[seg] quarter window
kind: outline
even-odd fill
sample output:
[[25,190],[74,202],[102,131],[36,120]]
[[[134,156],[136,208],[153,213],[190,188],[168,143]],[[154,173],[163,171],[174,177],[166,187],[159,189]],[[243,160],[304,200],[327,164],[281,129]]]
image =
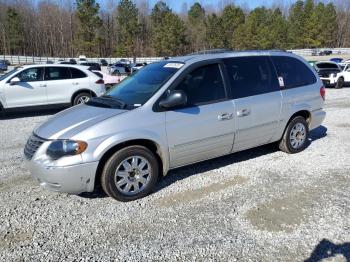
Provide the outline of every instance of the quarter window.
[[72,78],[74,79],[81,78],[85,78],[87,75],[85,73],[78,69],[74,68],[69,68],[71,73]]
[[272,65],[268,58],[269,57],[258,56],[252,57],[239,57],[226,59],[225,63],[227,70],[232,93],[234,99],[252,96],[276,91],[280,91],[279,90],[278,82],[276,74],[273,70]]
[[181,90],[185,92],[188,98],[189,105],[198,105],[212,102],[222,100],[226,98],[225,90],[221,73],[220,69],[218,64],[214,64],[205,66],[199,68],[186,75],[184,80],[179,84],[175,90]]
[[65,67],[46,67],[45,70],[45,80],[59,80],[70,79],[71,77],[69,69]]
[[40,68],[30,68],[23,71],[19,73],[16,77],[18,77],[19,78],[21,82],[28,82],[43,81],[43,75],[42,77],[43,68],[39,67]]
[[283,78],[284,82],[285,88],[290,88],[313,84],[316,83],[317,80],[313,72],[302,62],[295,58],[284,56],[271,56],[272,60],[276,68],[278,75]]

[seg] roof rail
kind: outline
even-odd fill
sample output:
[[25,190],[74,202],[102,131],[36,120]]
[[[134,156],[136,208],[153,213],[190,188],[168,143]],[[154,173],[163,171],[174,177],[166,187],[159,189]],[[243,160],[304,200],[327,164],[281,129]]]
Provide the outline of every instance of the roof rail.
[[231,52],[234,50],[230,49],[209,49],[207,50],[203,50],[195,52],[194,52],[186,55],[196,55],[213,54],[220,53]]

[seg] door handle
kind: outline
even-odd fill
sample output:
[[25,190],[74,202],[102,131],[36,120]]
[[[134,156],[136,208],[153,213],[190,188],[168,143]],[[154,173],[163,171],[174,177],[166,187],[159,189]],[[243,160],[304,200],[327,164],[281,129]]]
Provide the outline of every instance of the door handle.
[[47,87],[47,85],[45,84],[41,84],[38,86],[43,87]]
[[250,110],[248,109],[244,109],[237,111],[237,116],[240,117],[248,116],[250,114]]
[[79,83],[78,82],[74,82],[71,84],[75,85],[79,85]]
[[222,113],[224,114],[220,114],[218,117],[218,120],[222,121],[225,120],[229,120],[233,118],[233,114],[231,113]]

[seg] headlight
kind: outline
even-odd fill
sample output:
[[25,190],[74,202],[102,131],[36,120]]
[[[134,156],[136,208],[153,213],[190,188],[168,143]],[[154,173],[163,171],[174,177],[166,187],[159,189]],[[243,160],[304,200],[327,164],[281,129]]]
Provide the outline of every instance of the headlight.
[[337,73],[333,73],[332,76],[334,79],[337,75]]
[[54,141],[48,146],[47,151],[47,155],[54,159],[58,159],[64,156],[70,156],[77,155],[82,153],[86,150],[87,146],[87,143],[82,141],[66,140],[58,140]]

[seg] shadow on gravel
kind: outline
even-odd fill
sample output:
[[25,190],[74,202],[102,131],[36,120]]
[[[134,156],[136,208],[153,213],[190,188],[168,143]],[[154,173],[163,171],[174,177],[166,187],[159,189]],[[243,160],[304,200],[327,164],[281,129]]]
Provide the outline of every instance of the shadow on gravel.
[[322,125],[320,126],[315,129],[311,131],[310,130],[309,142],[312,143],[312,142],[320,139],[325,137],[326,135],[327,137],[327,131],[328,129],[324,126]]
[[[273,142],[273,144],[264,145],[259,147],[246,150],[217,158],[198,163],[188,166],[176,169],[170,171],[168,175],[161,180],[157,187],[155,191],[159,191],[169,186],[175,182],[189,177],[197,174],[207,172],[211,170],[220,168],[237,163],[260,157],[261,156],[273,153],[279,150],[277,144]],[[309,139],[309,145],[313,142],[326,136],[327,136],[327,128],[323,126],[319,126],[319,127],[311,131]]]
[[0,120],[8,120],[20,118],[32,117],[45,116],[49,115],[53,115],[61,111],[66,108],[39,108],[37,109],[20,109],[8,112],[6,112],[3,116],[0,111]]
[[[274,143],[272,144],[264,145],[256,148],[250,149],[232,154],[213,159],[183,167],[177,169],[171,170],[167,176],[163,178],[161,178],[155,190],[155,192],[159,191],[169,186],[175,182],[190,177],[199,173],[207,172],[211,170],[216,169],[237,163],[260,157],[261,156],[273,153],[279,150],[277,145]],[[326,136],[327,128],[323,126],[320,126],[310,132],[309,144]],[[103,198],[108,196],[104,193],[103,193],[102,189],[99,189],[94,192],[90,193],[85,193],[79,194],[80,197],[93,199],[96,198]]]
[[328,258],[334,257],[340,255],[341,255],[345,258],[347,262],[350,262],[350,242],[348,242],[341,244],[337,245],[326,239],[322,239],[324,240],[320,241],[318,245],[317,245],[309,258],[304,261],[307,262],[318,262]]

